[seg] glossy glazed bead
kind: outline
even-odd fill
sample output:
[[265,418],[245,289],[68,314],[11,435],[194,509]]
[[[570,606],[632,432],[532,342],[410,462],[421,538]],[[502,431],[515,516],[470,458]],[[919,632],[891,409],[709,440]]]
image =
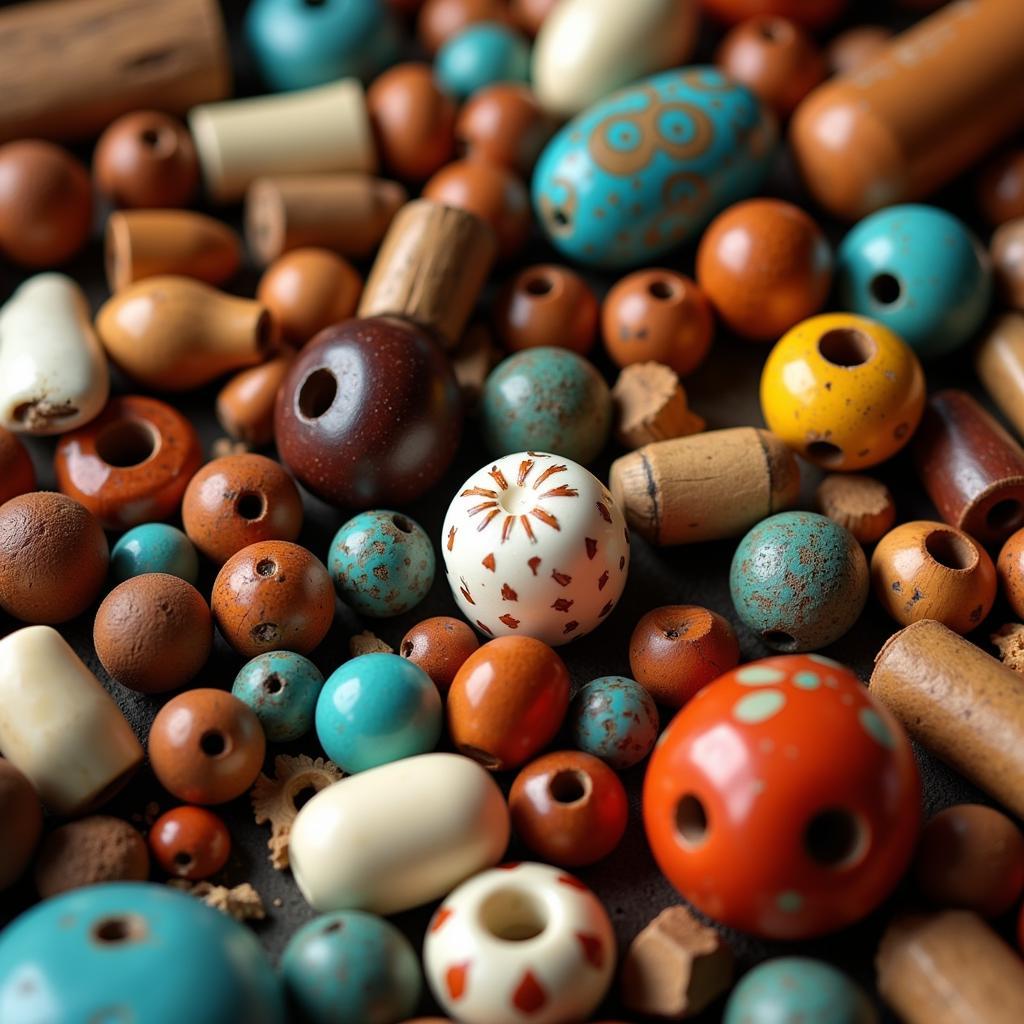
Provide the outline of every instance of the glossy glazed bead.
[[118,396],[111,399],[99,417],[85,427],[61,437],[53,460],[59,488],[91,510],[107,529],[124,529],[143,523],[170,518],[176,514],[189,481],[202,463],[202,451],[196,430],[185,416],[161,401],[143,396]]
[[983,165],[977,181],[977,190],[978,205],[990,224],[998,226],[1008,221],[1024,217],[1024,148],[1014,147],[1001,153]]
[[612,269],[650,261],[690,239],[719,210],[757,190],[775,149],[775,127],[753,95],[743,86],[730,82],[715,68],[693,67],[653,76],[600,101],[565,125],[544,148],[533,175],[532,193],[536,215],[550,243],[570,261]]
[[20,916],[0,937],[0,1003],[4,1008],[5,1024],[30,1024],[40,1021],[41,993],[45,993],[45,1012],[50,1020],[100,1021],[121,1019],[190,1021],[196,1024],[233,1024],[242,1018],[249,1024],[285,1024],[285,1007],[280,985],[257,940],[247,928],[190,896],[163,885],[126,882],[87,887],[46,901]]
[[504,22],[509,18],[504,0],[424,0],[417,20],[417,34],[420,42],[430,55],[435,54],[447,40],[471,25],[481,22]]
[[152,769],[161,785],[174,796],[190,803],[207,805],[225,803],[241,795],[252,785],[262,766],[265,749],[265,738],[259,719],[249,707],[229,693],[220,690],[197,688],[176,696],[163,706],[154,719],[149,733],[148,752]]
[[826,58],[830,73],[834,75],[853,73],[863,68],[887,47],[892,39],[893,33],[888,27],[873,25],[856,25],[840,33],[829,42],[826,49]]
[[450,505],[442,529],[442,555],[453,596],[467,620],[488,636],[524,634],[557,646],[592,631],[609,614],[623,592],[629,563],[629,535],[620,511],[600,481],[581,466],[564,459],[533,451],[505,457],[485,466],[467,480]]
[[787,332],[772,349],[762,371],[760,387],[761,409],[769,429],[800,455],[829,470],[855,471],[879,464],[900,451],[910,439],[921,420],[925,399],[925,378],[917,356],[898,336],[881,324],[861,316],[839,313],[818,315],[800,323]]
[[177,577],[193,585],[197,582],[199,570],[198,556],[192,543],[182,531],[170,525],[161,523],[146,523],[133,528],[122,535],[111,550],[110,561],[110,580],[117,584],[139,575],[151,573],[166,573]]
[[292,935],[282,955],[281,972],[290,999],[310,1024],[396,1024],[407,1019],[416,1010],[422,987],[422,977],[418,958],[407,938],[395,926],[379,917],[357,911],[343,911],[322,916],[306,923]]
[[[812,655],[768,658],[739,667],[708,686],[675,717],[653,753],[644,783],[644,822],[655,859],[672,884],[701,911],[726,924],[766,938],[795,940],[840,929],[864,917],[886,897],[901,877],[913,853],[919,825],[920,783],[910,743],[896,718],[862,686],[855,674],[829,659]],[[730,766],[728,774],[719,770],[724,758]]]
[[17,881],[29,864],[42,831],[43,817],[41,804],[34,788],[25,775],[6,759],[0,758],[0,818],[5,824],[5,841],[0,850],[0,891],[4,890]]
[[714,19],[725,24],[734,24],[756,16],[771,15],[787,18],[809,29],[821,28],[834,21],[846,6],[847,0],[701,0],[702,9]]
[[991,239],[989,250],[998,293],[1003,302],[1014,310],[1024,311],[1024,216],[1005,223],[997,228]]
[[435,77],[442,88],[457,99],[463,100],[480,90],[497,82],[513,81],[524,82],[528,80],[530,68],[530,47],[526,39],[512,27],[496,22],[479,22],[465,28],[445,41],[436,55],[434,66]]
[[495,331],[501,343],[512,352],[539,347],[562,347],[585,356],[593,346],[598,321],[598,303],[593,291],[583,278],[569,268],[548,264],[529,266],[518,272],[504,287],[498,297],[493,312]]
[[153,856],[162,869],[171,876],[195,881],[211,877],[223,868],[230,854],[231,840],[227,827],[217,815],[203,807],[182,806],[173,809],[160,816],[152,825],[148,839]]
[[327,634],[334,617],[334,594],[330,576],[321,562],[304,547],[286,541],[265,541],[252,544],[237,552],[223,565],[214,582],[211,605],[216,624],[224,637],[239,654],[249,658],[270,650],[292,650],[304,655],[316,648]]
[[461,107],[454,128],[455,136],[468,158],[499,164],[525,177],[529,175],[543,146],[554,132],[556,124],[540,106],[532,90],[526,85],[514,82],[497,82],[475,92]]
[[288,651],[272,651],[257,656],[246,663],[235,678],[231,692],[257,714],[269,742],[291,742],[307,734],[313,727],[317,700],[324,683],[324,677],[313,663],[301,655]]
[[262,447],[274,441],[274,416],[277,393],[296,355],[292,349],[285,349],[282,353],[262,364],[239,372],[226,383],[217,396],[216,413],[218,421],[230,437],[252,447]]
[[1004,595],[1015,615],[1024,618],[1024,528],[1013,533],[1003,545],[998,555],[997,566],[998,579]]
[[146,842],[137,830],[121,819],[102,815],[93,815],[62,826],[47,835],[40,847],[34,864],[34,877],[37,890],[43,899],[74,889],[106,882],[148,880],[150,865]]
[[446,693],[459,669],[468,657],[480,646],[476,633],[462,620],[446,616],[438,616],[420,622],[406,633],[399,646],[399,654],[424,670],[442,694]]
[[17,496],[36,490],[36,475],[30,456],[22,443],[15,434],[0,426],[0,505]]
[[642,761],[652,750],[659,731],[658,711],[650,694],[634,680],[620,676],[602,676],[585,684],[572,701],[567,718],[569,733],[574,744],[586,753],[599,758],[617,771],[623,771]]
[[608,914],[594,893],[577,879],[550,865],[519,862],[481,873],[455,889],[435,912],[424,942],[424,968],[431,991],[444,1010],[464,1024],[518,1024],[525,1020],[545,1024],[588,1019],[611,984],[615,961],[615,940]]

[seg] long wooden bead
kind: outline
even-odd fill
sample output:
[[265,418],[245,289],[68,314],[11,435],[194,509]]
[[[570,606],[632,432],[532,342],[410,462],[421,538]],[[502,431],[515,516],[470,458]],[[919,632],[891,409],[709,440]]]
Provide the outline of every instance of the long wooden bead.
[[1024,314],[1010,312],[1002,315],[996,319],[981,342],[975,353],[975,368],[979,378],[996,405],[1017,431],[1018,436],[1024,438]]

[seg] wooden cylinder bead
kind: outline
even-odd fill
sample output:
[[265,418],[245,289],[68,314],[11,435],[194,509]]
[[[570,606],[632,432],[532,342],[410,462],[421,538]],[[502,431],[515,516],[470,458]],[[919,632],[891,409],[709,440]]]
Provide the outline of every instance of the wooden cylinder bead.
[[691,543],[736,536],[773,513],[791,508],[799,497],[799,467],[792,452],[770,432],[744,426],[652,443],[616,460],[610,470],[610,486],[616,503],[623,509],[628,525],[654,544],[663,545]]
[[405,205],[395,217],[384,239],[366,282],[357,313],[358,317],[389,316],[401,317],[431,331],[447,349],[457,345],[496,257],[496,238],[489,226],[474,214],[425,199],[419,199]]
[[631,364],[621,371],[611,392],[617,415],[616,437],[623,446],[634,449],[646,444],[702,432],[705,427],[705,420],[689,409],[686,393],[675,372],[668,367],[655,362]]
[[1003,302],[1012,309],[1024,312],[1024,215],[999,226],[993,234],[989,247],[996,283]]
[[216,398],[216,412],[218,421],[230,437],[253,447],[261,447],[272,442],[274,435],[274,409],[277,393],[294,358],[293,350],[287,350],[267,362],[241,371],[226,383]]
[[1016,313],[1005,313],[995,320],[975,352],[975,371],[993,401],[1015,429],[1019,437],[1024,437],[1024,315]]
[[823,478],[816,491],[816,497],[819,511],[850,531],[862,545],[873,544],[892,528],[897,515],[893,496],[885,484],[874,478],[857,474],[830,474]]

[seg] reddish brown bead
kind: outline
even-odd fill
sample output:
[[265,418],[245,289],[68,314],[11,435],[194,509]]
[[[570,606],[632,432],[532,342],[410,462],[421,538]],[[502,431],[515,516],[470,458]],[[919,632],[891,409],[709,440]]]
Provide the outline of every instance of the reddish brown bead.
[[167,874],[192,881],[206,879],[223,868],[230,854],[231,842],[228,828],[216,814],[203,807],[181,806],[166,812],[153,825],[149,834],[149,846],[155,860]]
[[525,177],[529,175],[543,146],[554,132],[556,123],[540,106],[532,90],[522,83],[497,83],[475,92],[462,107],[455,125],[455,136],[468,158],[490,162],[503,166]]
[[1004,595],[1015,615],[1019,619],[1024,619],[1024,529],[1019,529],[1006,540],[999,553],[997,563],[998,578]]
[[0,505],[12,498],[36,489],[36,478],[34,468],[28,452],[18,437],[4,428],[0,426]]
[[73,889],[105,882],[128,881],[145,881],[149,874],[149,857],[145,841],[139,832],[126,821],[102,814],[81,819],[58,828],[44,839],[34,865],[35,883],[40,896],[45,899]]
[[41,834],[43,821],[41,804],[34,788],[25,776],[7,760],[0,758],[0,821],[3,827],[4,841],[0,846],[0,891],[9,887],[21,876],[28,864]]
[[776,16],[786,18],[808,29],[820,28],[834,21],[846,6],[847,0],[700,0],[705,12],[718,21],[732,25],[753,17],[764,16]]
[[157,779],[168,792],[183,801],[204,805],[225,803],[245,793],[254,782],[262,766],[265,750],[265,736],[258,717],[248,706],[228,692],[201,688],[188,691],[172,699],[157,714],[150,729],[148,747],[150,762]]
[[431,56],[450,38],[472,24],[483,21],[508,22],[508,14],[504,0],[426,0],[421,7],[417,23],[417,34],[421,44]]
[[399,649],[400,655],[417,665],[425,671],[442,693],[447,692],[458,671],[469,656],[479,648],[479,641],[473,629],[462,620],[446,616],[438,616],[420,622],[408,631],[402,640]]
[[598,302],[592,290],[579,274],[566,267],[548,264],[528,267],[518,272],[501,291],[494,307],[494,327],[499,340],[511,351],[543,346],[559,346],[586,355],[593,346],[598,321]]
[[1024,217],[1024,147],[1016,147],[1002,152],[985,164],[978,176],[977,187],[978,204],[984,216],[992,225],[997,226],[1011,220]]
[[274,440],[274,410],[277,393],[286,376],[294,358],[294,351],[286,348],[282,353],[265,363],[239,372],[224,385],[217,397],[216,412],[219,423],[231,437],[252,447],[263,447]]
[[892,31],[886,27],[874,25],[858,25],[846,30],[835,37],[829,44],[826,50],[826,61],[831,74],[849,74],[863,67],[889,45],[892,38]]
[[597,757],[578,751],[561,751],[548,754],[527,765],[515,779],[509,795],[512,827],[524,844],[546,862],[567,867],[585,866],[606,858],[621,841],[628,819],[628,802],[623,784],[613,770]]
[[559,0],[510,0],[509,9],[512,18],[516,25],[529,35],[535,36],[544,20]]

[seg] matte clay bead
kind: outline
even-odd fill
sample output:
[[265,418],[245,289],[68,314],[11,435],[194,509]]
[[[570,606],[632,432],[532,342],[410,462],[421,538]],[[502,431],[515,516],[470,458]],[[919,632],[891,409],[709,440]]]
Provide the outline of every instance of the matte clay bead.
[[995,280],[1001,300],[1014,310],[1024,310],[1024,216],[1001,225],[994,233],[990,243],[990,255],[993,266]]
[[1012,534],[1003,545],[998,555],[997,568],[999,580],[1004,595],[1017,617],[1024,617],[1024,528]]
[[531,89],[524,84],[513,82],[498,82],[474,93],[461,107],[454,127],[455,137],[468,158],[499,164],[523,176],[528,177],[542,149],[556,128],[556,122],[541,107]]
[[496,334],[503,345],[512,352],[530,348],[559,346],[585,356],[593,346],[598,321],[598,303],[593,291],[583,278],[571,269],[551,264],[542,264],[523,268],[503,287],[492,310]]
[[227,827],[217,815],[203,807],[184,806],[173,809],[160,816],[152,825],[148,838],[150,848],[156,861],[168,875],[193,881],[207,878],[221,870],[227,862],[231,848],[231,840]]
[[15,434],[0,425],[0,505],[17,496],[36,490],[36,475],[29,453]]
[[978,205],[988,222],[995,226],[1024,217],[1024,148],[1017,146],[1004,151],[985,163],[979,172],[976,189]]
[[101,883],[128,881],[140,882],[148,879],[150,865],[146,842],[137,830],[127,822],[114,817],[96,815],[66,824],[47,835],[40,847],[34,865],[35,884],[41,899],[48,899],[60,893]]
[[324,683],[324,677],[314,664],[301,655],[288,651],[274,651],[259,655],[246,663],[235,678],[231,691],[233,695],[253,709],[260,720],[267,738],[272,743],[290,742],[306,735],[313,727],[317,700]]
[[269,650],[284,649],[306,655],[317,647],[327,634],[334,617],[334,594],[330,576],[324,566],[311,552],[296,544],[278,540],[269,540],[252,544],[232,555],[222,567],[214,583],[211,604],[215,621],[223,636],[240,655],[250,658]]
[[277,393],[287,374],[294,359],[294,350],[286,349],[265,363],[239,372],[221,388],[216,401],[216,414],[219,423],[230,437],[251,447],[264,447],[274,440],[274,415]]
[[631,449],[654,442],[699,433],[705,429],[707,421],[689,409],[686,393],[675,371],[657,362],[643,362],[629,365],[620,372],[611,393],[616,415],[615,435],[620,444]]
[[652,750],[659,731],[659,715],[651,695],[636,681],[622,676],[603,676],[590,681],[581,688],[573,700],[568,713],[568,727],[573,743],[586,753],[599,758],[617,771],[623,771],[642,761]]
[[830,474],[823,478],[816,490],[817,510],[851,532],[862,545],[874,544],[894,526],[896,517],[896,508],[892,494],[884,483],[871,477],[854,474]]
[[42,831],[43,815],[38,795],[26,776],[7,760],[0,757],[0,818],[5,824],[5,841],[0,852],[0,891],[7,889],[18,880],[29,864]]
[[258,718],[250,708],[232,695],[221,690],[197,688],[176,696],[163,706],[153,720],[148,739],[148,754],[153,771],[162,786],[179,800],[205,805],[225,803],[245,793],[255,781],[263,763],[266,741]]
[[830,73],[834,75],[846,75],[861,71],[887,47],[893,34],[889,27],[876,25],[856,25],[840,33],[831,40],[826,47],[825,54]]
[[1024,435],[1024,316],[1017,313],[1005,313],[995,319],[975,351],[974,366],[978,377],[988,393],[1006,419],[1012,424],[1019,437]]
[[479,643],[476,633],[464,621],[446,616],[438,616],[420,622],[406,633],[400,644],[398,653],[424,670],[442,694],[447,692],[459,669],[468,657],[478,649]]
[[674,605],[656,608],[646,613],[634,627],[629,646],[630,669],[634,677],[659,703],[672,708],[680,708],[708,684],[737,665],[740,659],[739,646],[730,621],[713,611],[696,605]]
[[696,275],[700,287],[729,329],[751,341],[775,341],[794,325],[818,312],[826,302],[831,284],[833,264],[831,249],[820,227],[800,208],[781,200],[761,198],[738,203],[716,216],[702,236],[697,254]]
[[787,18],[808,29],[820,29],[833,22],[847,5],[847,0],[701,0],[701,6],[705,13],[717,21],[729,25],[735,24],[756,16],[771,15]]
[[484,21],[503,22],[509,18],[505,0],[424,0],[417,21],[417,34],[419,41],[428,54],[433,56],[448,39],[470,25]]
[[180,529],[163,523],[147,523],[134,527],[123,534],[113,547],[110,557],[110,578],[116,584],[146,573],[168,573],[193,585],[197,582],[199,571],[198,555],[192,543]]
[[466,27],[446,40],[437,52],[434,62],[434,75],[442,89],[462,102],[477,91],[503,81],[526,82],[530,72],[530,47],[526,38],[513,27],[499,22],[479,22]]

